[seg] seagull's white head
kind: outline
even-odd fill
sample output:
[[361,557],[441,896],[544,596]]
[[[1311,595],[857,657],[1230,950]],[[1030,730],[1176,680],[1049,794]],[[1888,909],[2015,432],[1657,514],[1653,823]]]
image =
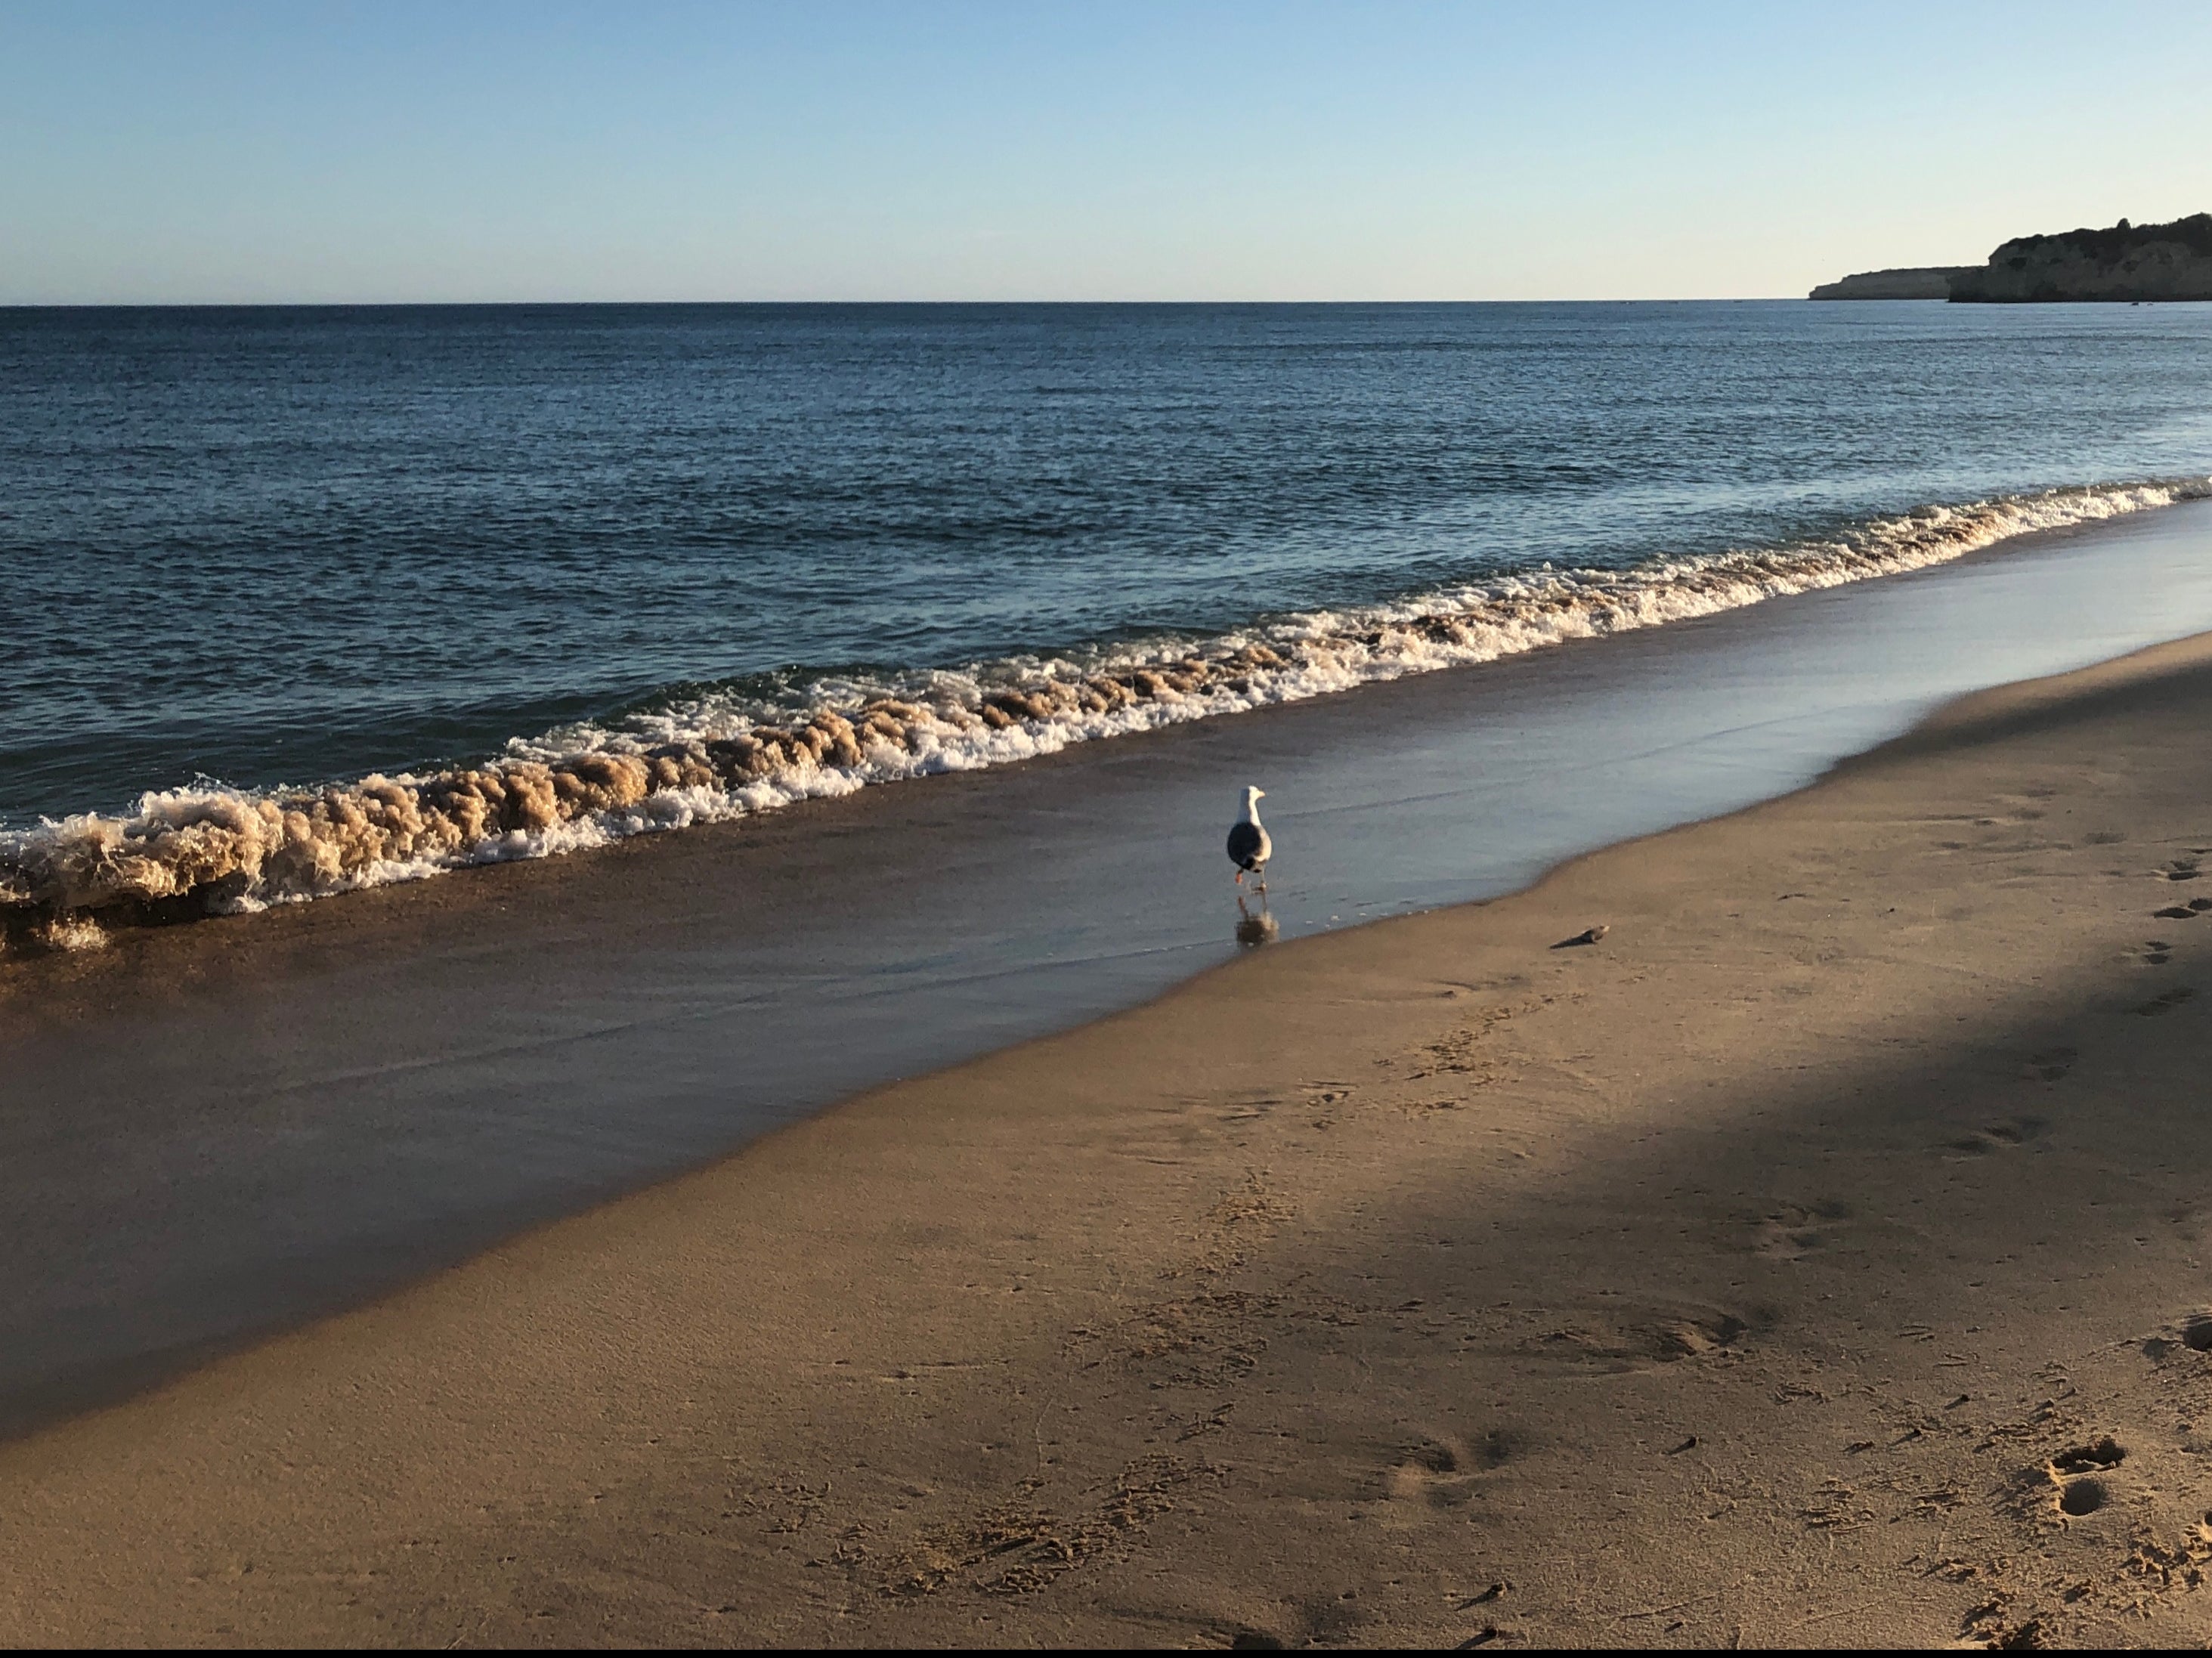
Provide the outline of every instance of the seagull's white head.
[[1265,797],[1265,792],[1255,786],[1248,786],[1245,791],[1246,799],[1245,803],[1248,812],[1255,808],[1258,800]]

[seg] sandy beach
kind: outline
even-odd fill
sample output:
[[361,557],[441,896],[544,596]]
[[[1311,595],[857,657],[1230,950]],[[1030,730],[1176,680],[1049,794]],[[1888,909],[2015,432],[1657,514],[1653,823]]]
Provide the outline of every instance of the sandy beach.
[[0,1250],[15,1273],[0,1303],[0,1439],[123,1400],[223,1354],[389,1293],[545,1224],[723,1158],[784,1123],[864,1092],[1133,1007],[1237,955],[1238,917],[1219,853],[1226,780],[1263,780],[1283,854],[1273,868],[1272,914],[1286,942],[1389,914],[1503,896],[1573,856],[1789,793],[1966,692],[2075,669],[2212,629],[2211,501],[2022,541],[1954,565],[1780,599],[1747,610],[1074,749],[1017,766],[937,777],[565,857],[509,864],[188,926],[123,928],[88,953],[0,953]]
[[2194,876],[2212,849],[2212,637],[1978,696],[1792,798],[1580,859],[1523,894],[1259,950],[1131,1012],[862,1096],[699,1173],[543,1228],[363,1309],[315,1324],[0,1450],[0,1637],[12,1643],[2177,1643],[2212,1633],[2199,1583],[2212,1548],[2212,1324],[2203,1324],[2204,1065],[2212,932]]

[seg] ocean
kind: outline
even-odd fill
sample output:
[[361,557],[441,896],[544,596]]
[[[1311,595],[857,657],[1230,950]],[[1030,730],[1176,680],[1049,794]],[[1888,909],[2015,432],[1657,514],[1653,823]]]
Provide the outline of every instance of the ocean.
[[623,306],[0,310],[0,563],[9,574],[0,677],[0,908],[35,914],[243,910],[689,825],[1476,662],[1942,562],[2026,533],[2169,504],[2212,489],[2212,308],[1770,303],[1417,306]]

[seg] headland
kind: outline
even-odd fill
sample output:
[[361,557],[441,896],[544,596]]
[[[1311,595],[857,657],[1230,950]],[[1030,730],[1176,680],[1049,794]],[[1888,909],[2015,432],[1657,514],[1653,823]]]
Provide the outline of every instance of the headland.
[[2085,228],[2014,239],[1999,246],[1982,266],[1896,269],[1856,274],[1814,288],[1808,296],[1818,301],[1942,299],[1975,303],[2041,303],[2069,301],[2153,302],[2212,301],[2212,214],[2199,214],[2162,224],[2136,226],[2124,218],[2110,228]]
[[1963,271],[1966,267],[1923,267],[1894,269],[1854,274],[1814,288],[1807,297],[1817,301],[1860,301],[1948,300],[1951,279]]

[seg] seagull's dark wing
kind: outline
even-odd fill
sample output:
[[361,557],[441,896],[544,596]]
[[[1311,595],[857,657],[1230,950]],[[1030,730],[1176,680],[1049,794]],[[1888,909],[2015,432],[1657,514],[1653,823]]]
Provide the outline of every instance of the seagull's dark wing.
[[1245,822],[1236,824],[1230,831],[1227,841],[1227,853],[1231,859],[1241,868],[1248,870],[1254,868],[1263,843],[1261,829],[1255,824]]

